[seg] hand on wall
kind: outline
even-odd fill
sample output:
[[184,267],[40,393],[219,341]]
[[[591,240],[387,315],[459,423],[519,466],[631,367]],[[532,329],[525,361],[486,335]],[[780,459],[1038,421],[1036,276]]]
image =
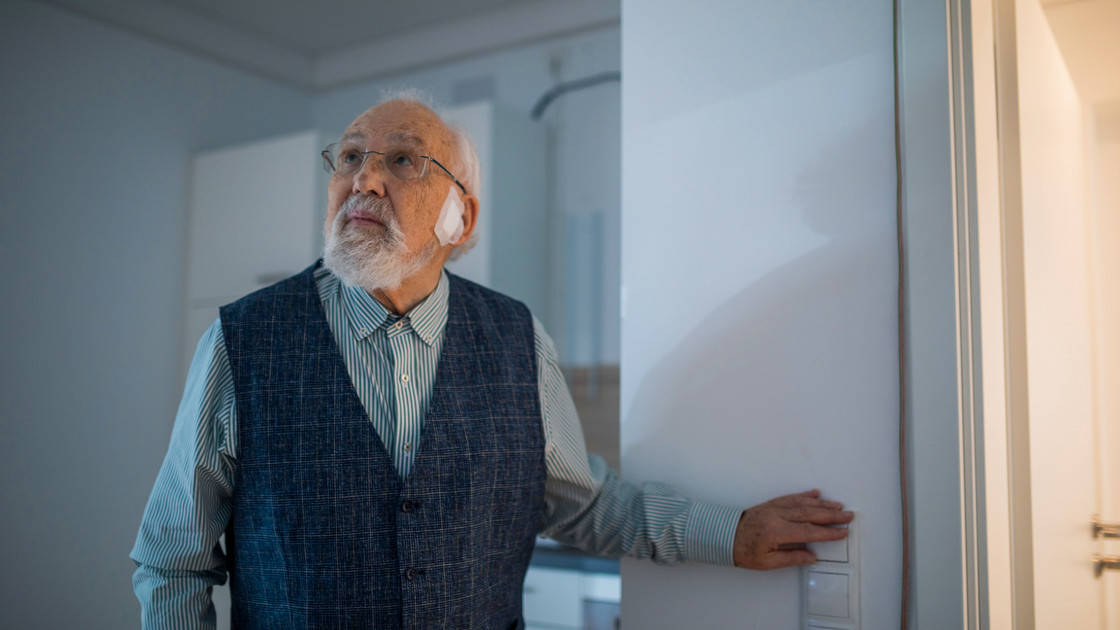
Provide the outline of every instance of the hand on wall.
[[827,526],[852,521],[853,513],[842,509],[841,503],[819,499],[819,489],[780,497],[745,510],[740,517],[735,536],[733,552],[735,565],[742,568],[766,570],[813,563],[817,558],[805,548],[805,543],[839,540],[847,537],[847,529]]

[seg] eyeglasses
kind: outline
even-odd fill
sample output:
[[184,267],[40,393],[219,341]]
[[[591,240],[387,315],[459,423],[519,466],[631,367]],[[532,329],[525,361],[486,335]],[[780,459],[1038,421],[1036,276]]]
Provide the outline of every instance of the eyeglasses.
[[371,153],[379,156],[385,168],[396,177],[403,180],[415,180],[424,176],[428,162],[433,163],[449,176],[459,187],[467,195],[465,187],[451,172],[434,158],[426,155],[421,155],[414,150],[406,147],[391,147],[382,151],[364,150],[358,145],[346,142],[339,142],[328,145],[321,153],[324,163],[324,169],[329,173],[344,176],[352,176],[361,170]]

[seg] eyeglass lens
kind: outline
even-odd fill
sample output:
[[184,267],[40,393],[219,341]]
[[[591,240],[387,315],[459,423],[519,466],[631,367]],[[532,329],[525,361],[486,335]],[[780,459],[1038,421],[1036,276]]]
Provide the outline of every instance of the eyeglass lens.
[[388,148],[381,152],[375,151],[364,151],[359,146],[343,143],[336,143],[327,147],[324,153],[325,166],[329,172],[334,172],[344,176],[351,176],[360,169],[367,159],[381,160],[385,167],[396,177],[407,180],[416,179],[424,174],[427,160],[411,149],[399,147]]

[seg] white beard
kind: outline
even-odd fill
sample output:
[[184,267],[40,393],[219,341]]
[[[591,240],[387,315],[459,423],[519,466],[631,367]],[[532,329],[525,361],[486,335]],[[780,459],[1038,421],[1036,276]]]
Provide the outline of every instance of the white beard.
[[[434,239],[417,253],[410,251],[388,200],[362,195],[353,195],[343,204],[329,228],[325,230],[324,266],[337,276],[346,284],[359,287],[369,292],[381,289],[397,289],[404,280],[418,272],[428,264],[438,249],[438,242]],[[384,226],[386,234],[378,234],[373,231],[349,225],[347,220],[351,212],[359,208],[373,214]]]

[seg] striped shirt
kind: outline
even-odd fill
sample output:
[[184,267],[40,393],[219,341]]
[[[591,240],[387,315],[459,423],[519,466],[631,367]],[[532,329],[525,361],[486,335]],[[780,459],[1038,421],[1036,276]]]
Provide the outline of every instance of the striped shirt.
[[[173,429],[170,446],[148,502],[131,557],[139,565],[132,582],[142,605],[143,627],[164,629],[215,628],[215,615],[209,589],[225,581],[225,564],[219,541],[230,518],[237,455],[235,391],[220,321],[216,321],[199,341]],[[603,556],[649,558],[664,565],[686,561],[732,566],[732,539],[742,509],[689,500],[662,483],[645,483],[639,487],[620,480],[598,456],[587,453],[580,424],[551,340],[534,318],[534,332],[547,473],[541,535]],[[320,266],[315,277],[328,322],[359,397],[402,479],[411,470],[432,393],[447,318],[448,278],[443,273],[434,292],[404,316],[394,315],[362,289],[343,284],[336,276]]]

